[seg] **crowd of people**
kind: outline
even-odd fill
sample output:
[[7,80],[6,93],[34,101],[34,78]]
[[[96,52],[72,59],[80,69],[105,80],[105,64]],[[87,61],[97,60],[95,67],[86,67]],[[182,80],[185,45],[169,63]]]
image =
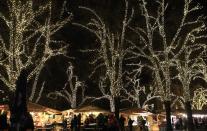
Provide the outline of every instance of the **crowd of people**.
[[[194,117],[193,120],[195,130],[196,129],[207,129],[207,117]],[[174,128],[180,130],[186,129],[187,127],[187,118],[185,117],[180,117],[176,119],[174,123]]]
[[[81,114],[77,115],[74,115],[73,119],[71,121],[70,126],[72,131],[80,131],[80,129],[86,130],[87,129],[97,129],[101,131],[133,131],[133,127],[134,119],[133,121],[130,117],[126,118],[122,115],[120,115],[119,119],[115,119],[117,118],[112,114],[108,115],[101,113],[96,117],[92,114],[88,115],[85,119],[83,123],[81,123]],[[145,126],[146,122],[144,119],[139,119],[138,117],[139,121],[138,119],[139,126],[141,131],[146,131],[149,129]]]
[[[63,119],[62,123],[62,127],[64,131],[66,131],[69,129],[72,131],[83,131],[89,129],[93,129],[103,131],[133,131],[133,126],[134,120],[133,120],[129,117],[127,118],[122,115],[120,115],[119,119],[115,119],[117,118],[112,114],[105,114],[101,113],[96,116],[92,114],[88,115],[84,120],[80,120],[84,118],[82,118],[81,114],[77,114],[79,115],[74,114],[73,117],[69,123],[67,120],[68,119]],[[0,116],[0,130],[10,129],[9,128],[9,124],[7,118],[7,114],[6,112],[2,112]],[[141,130],[142,131],[146,131],[148,130],[145,125],[146,121],[143,119],[138,118],[137,121],[139,121],[139,126]]]
[[[17,125],[11,123],[15,123],[17,121],[16,118],[11,115],[9,120],[7,116],[7,111],[0,111],[0,131],[2,131],[6,130],[13,131],[15,130]],[[22,116],[19,116],[21,120],[21,126],[20,126],[22,130],[25,130],[30,131],[34,130],[34,122],[33,122],[31,114],[28,112],[25,113],[27,114],[23,114]]]

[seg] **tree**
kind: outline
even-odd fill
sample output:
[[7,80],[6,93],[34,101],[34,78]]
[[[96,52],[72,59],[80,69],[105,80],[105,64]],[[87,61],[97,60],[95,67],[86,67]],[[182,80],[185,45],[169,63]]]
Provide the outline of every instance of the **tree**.
[[28,80],[33,81],[31,97],[28,99],[33,100],[37,86],[40,74],[45,65],[50,58],[60,55],[66,56],[66,52],[67,46],[63,41],[55,40],[54,36],[66,23],[70,22],[72,18],[72,14],[66,14],[62,8],[60,15],[60,19],[53,18],[52,11],[52,5],[51,1],[42,6],[34,6],[33,0],[26,0],[28,1],[20,0],[7,0],[8,14],[3,12],[0,13],[0,17],[4,24],[6,32],[0,34],[0,54],[1,52],[0,61],[0,67],[4,71],[0,76],[0,80],[4,83],[8,90],[14,92],[15,90],[15,83],[17,79],[20,74],[21,70],[25,69],[29,69],[29,73]]
[[194,92],[192,105],[193,109],[198,110],[202,110],[205,105],[207,105],[207,90],[203,88],[199,88],[194,91]]
[[[171,111],[170,107],[172,94],[171,89],[171,84],[172,86],[171,80],[173,77],[172,71],[174,66],[174,60],[182,56],[182,54],[185,49],[189,39],[194,39],[195,38],[192,34],[202,28],[205,28],[205,25],[203,25],[203,16],[201,15],[196,16],[196,18],[192,17],[192,19],[188,18],[195,12],[202,8],[193,0],[185,0],[184,3],[183,9],[181,13],[181,18],[177,19],[176,17],[176,24],[174,29],[172,29],[176,31],[170,31],[169,27],[167,27],[170,9],[170,3],[168,3],[164,0],[152,1],[148,2],[147,0],[140,0],[139,3],[141,11],[142,18],[144,18],[145,22],[144,26],[140,27],[141,26],[136,26],[135,28],[131,27],[131,30],[138,34],[140,41],[136,44],[131,41],[129,42],[137,47],[133,54],[134,55],[133,59],[139,58],[142,62],[144,64],[154,72],[154,80],[156,84],[156,94],[161,96],[161,98],[164,103],[166,112],[167,126],[167,130],[172,130],[171,119],[170,120]],[[154,8],[149,8],[153,6],[148,6],[148,5],[154,3]]]
[[[123,87],[123,83],[122,79],[123,73],[123,62],[127,51],[131,47],[127,47],[125,39],[125,36],[127,27],[131,21],[132,17],[133,17],[134,11],[132,8],[131,12],[131,16],[129,13],[129,4],[127,0],[125,0],[125,9],[124,18],[122,22],[122,25],[121,30],[118,30],[117,33],[113,33],[113,31],[96,12],[88,8],[82,7],[81,8],[86,10],[93,14],[96,17],[91,19],[91,20],[86,26],[81,24],[74,24],[80,26],[86,29],[95,35],[98,41],[98,45],[97,49],[90,49],[85,51],[87,52],[91,52],[96,53],[95,56],[95,60],[90,63],[95,66],[94,70],[92,72],[91,76],[93,76],[93,74],[97,72],[97,70],[101,68],[105,70],[104,75],[100,77],[99,87],[103,96],[96,99],[108,99],[110,103],[110,108],[113,113],[114,111],[117,118],[119,117],[120,92]],[[109,87],[109,89],[106,88]]]
[[[194,80],[201,77],[202,75],[203,68],[201,68],[202,63],[203,59],[202,60],[202,55],[205,50],[206,46],[205,44],[202,44],[191,42],[192,45],[187,46],[187,44],[185,44],[186,46],[184,47],[183,54],[184,58],[182,60],[178,60],[177,58],[176,62],[175,60],[178,72],[178,75],[176,76],[182,85],[183,89],[183,97],[182,97],[184,102],[188,120],[188,128],[189,130],[193,130],[194,127],[193,126],[192,111],[191,106],[192,101],[191,92],[190,85],[192,82]],[[200,28],[196,29],[197,34],[200,30]],[[191,32],[191,34],[192,36],[194,32]],[[201,36],[197,37],[199,38],[203,37]],[[188,42],[188,40],[184,40],[187,42]],[[195,53],[198,55],[193,55]],[[194,41],[196,38],[195,36]],[[199,54],[198,52],[199,50]]]
[[27,92],[27,88],[28,82],[27,84],[28,71],[24,69],[20,72],[20,75],[17,80],[16,83],[15,97],[13,105],[9,106],[11,107],[10,109],[11,115],[10,119],[11,125],[10,130],[25,130],[29,129],[33,130],[34,129],[34,125],[32,117],[30,113],[28,112],[27,107],[27,98],[26,96]]
[[[125,88],[122,89],[126,95],[127,99],[125,99],[136,103],[139,109],[140,108],[144,108],[146,107],[148,102],[154,99],[158,99],[161,97],[155,93],[155,87],[153,85],[149,87],[143,85],[142,87],[140,84],[140,75],[142,71],[143,67],[142,65],[138,65],[141,67],[137,69],[135,69],[131,72],[133,73],[127,73],[130,74],[126,76],[126,77],[128,81],[125,85]],[[143,93],[145,96],[145,97],[142,103],[140,100]],[[127,90],[127,87],[131,89],[129,90]]]
[[[78,76],[74,75],[74,67],[70,62],[67,70],[67,74],[68,78],[66,83],[62,90],[57,91],[53,92],[51,92],[46,96],[52,99],[56,100],[58,96],[61,97],[62,97],[70,104],[72,109],[78,108],[77,107],[82,105],[86,100],[91,99],[93,98],[91,97],[85,96],[85,91],[86,87],[85,83],[78,80]],[[78,103],[78,97],[82,97],[80,103]]]

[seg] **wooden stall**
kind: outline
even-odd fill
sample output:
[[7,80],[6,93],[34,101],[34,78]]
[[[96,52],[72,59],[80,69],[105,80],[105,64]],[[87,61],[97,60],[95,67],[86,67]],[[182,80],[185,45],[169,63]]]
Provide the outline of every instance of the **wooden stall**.
[[[126,122],[128,121],[128,118],[130,118],[135,121],[133,123],[134,128],[136,128],[135,130],[139,131],[140,130],[139,127],[139,119],[142,119],[146,121],[146,126],[153,131],[159,131],[159,128],[157,122],[155,118],[156,118],[156,115],[150,112],[145,110],[146,109],[136,108],[138,107],[134,107],[130,108],[124,109],[121,110],[121,114],[126,118],[127,118]],[[127,124],[127,123],[124,123],[126,124]]]

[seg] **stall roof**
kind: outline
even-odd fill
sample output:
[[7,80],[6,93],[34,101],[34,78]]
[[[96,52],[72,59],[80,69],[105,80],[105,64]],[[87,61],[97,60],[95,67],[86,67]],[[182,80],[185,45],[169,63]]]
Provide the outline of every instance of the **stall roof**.
[[[195,114],[207,114],[207,110],[192,110],[192,113]],[[185,115],[186,111],[183,109],[178,109],[176,110],[172,110],[172,114],[177,115],[175,114],[184,113]],[[156,113],[158,114],[163,114],[167,113],[163,110],[158,112]]]
[[90,105],[86,106],[85,106],[75,109],[74,112],[99,112],[110,113],[110,112],[106,110],[96,106]]
[[[46,112],[54,114],[61,114],[61,112],[57,110],[46,107],[35,103],[29,102],[28,101],[27,107],[29,112]],[[0,110],[9,110],[9,109],[8,105],[0,105]]]
[[[207,114],[207,110],[192,110],[192,113],[195,114]],[[179,113],[185,113],[187,112],[183,109],[178,110],[172,111],[172,112],[176,114]]]
[[120,113],[129,114],[140,114],[145,113],[152,114],[152,113],[147,111],[144,109],[136,107],[131,107],[133,108],[128,108],[120,110]]

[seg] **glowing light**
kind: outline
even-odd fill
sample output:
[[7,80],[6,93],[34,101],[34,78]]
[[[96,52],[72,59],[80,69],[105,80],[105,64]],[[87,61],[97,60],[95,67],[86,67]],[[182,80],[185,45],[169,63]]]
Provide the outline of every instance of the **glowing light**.
[[200,110],[202,110],[205,105],[207,105],[207,89],[201,88],[199,88],[195,90],[194,93],[192,105],[193,109]]
[[[131,90],[131,87],[129,92],[126,88],[124,88],[122,89],[127,96],[128,97],[123,100],[126,100],[131,101],[136,103],[139,109],[140,108],[145,108],[149,105],[146,104],[151,100],[156,98],[160,98],[161,97],[155,94],[155,90],[154,86],[150,86],[149,89],[149,91],[145,91],[147,90],[145,86],[140,86],[140,75],[142,71],[143,67],[144,66],[140,64],[138,69],[134,70],[133,71],[133,75],[131,76],[127,76],[128,82],[125,86],[128,87],[130,84],[132,88]],[[146,96],[146,98],[142,104],[140,101],[141,92],[142,94],[143,92]],[[136,66],[138,66],[137,64]]]
[[[52,3],[50,2],[38,8],[34,9],[33,6],[33,0],[28,0],[23,2],[14,0],[7,0],[8,11],[8,15],[4,15],[3,13],[0,13],[0,19],[5,23],[8,28],[8,37],[9,37],[8,41],[0,33],[0,66],[5,70],[6,75],[0,74],[0,80],[6,85],[9,90],[14,91],[15,89],[15,83],[20,73],[23,68],[27,68],[34,67],[29,75],[28,80],[34,80],[32,89],[32,93],[29,100],[33,100],[37,86],[38,79],[41,72],[47,61],[53,57],[60,55],[66,55],[66,51],[67,47],[63,42],[54,40],[53,41],[52,37],[55,33],[63,27],[66,23],[70,22],[72,18],[72,14],[69,14],[69,16],[56,21],[51,21],[52,14],[51,7]],[[45,13],[45,17],[46,15],[44,22],[41,23],[37,18]],[[53,43],[59,46],[59,48],[54,49],[50,47]],[[63,14],[64,10],[61,11]]]
[[[89,49],[83,52],[93,52],[97,53],[96,56],[95,60],[90,63],[95,66],[94,70],[92,72],[91,77],[96,73],[98,69],[102,68],[106,69],[105,70],[104,76],[101,76],[99,83],[99,88],[102,94],[102,97],[96,98],[96,100],[104,99],[108,99],[110,102],[110,108],[113,113],[115,110],[115,98],[120,96],[120,92],[123,87],[122,77],[123,75],[123,69],[122,69],[124,58],[128,49],[125,49],[125,35],[127,27],[131,21],[134,14],[134,9],[131,9],[131,14],[129,14],[128,0],[125,0],[125,9],[124,20],[123,18],[122,24],[121,31],[117,33],[113,33],[110,28],[106,26],[105,22],[102,19],[96,12],[91,9],[85,7],[81,7],[81,8],[86,10],[93,14],[95,16],[86,26],[81,24],[76,23],[75,25],[81,26],[82,27],[86,29],[92,33],[97,37],[99,46],[97,49]],[[107,88],[107,84],[108,82],[110,86],[108,90]]]
[[[151,15],[149,7],[151,6],[147,6],[146,0],[140,0],[140,4],[141,12],[145,20],[145,26],[139,27],[130,27],[130,29],[136,33],[140,41],[137,44],[132,41],[127,41],[135,47],[129,52],[133,56],[127,59],[135,60],[134,59],[142,61],[138,63],[131,63],[130,66],[135,66],[139,69],[141,65],[153,71],[154,75],[154,92],[155,96],[160,96],[162,101],[171,101],[173,96],[175,96],[171,91],[172,79],[179,79],[183,86],[183,95],[184,101],[191,101],[189,85],[190,85],[191,80],[196,78],[201,71],[198,65],[199,61],[206,50],[206,44],[202,43],[198,43],[199,40],[207,37],[203,32],[207,29],[205,25],[204,18],[201,14],[199,17],[198,15],[196,19],[191,20],[186,18],[193,12],[201,9],[202,7],[198,5],[193,4],[194,0],[184,0],[183,14],[181,20],[177,29],[173,37],[168,39],[168,30],[166,30],[165,14],[169,4],[166,4],[165,0],[157,0],[158,7],[157,10],[157,14]],[[189,25],[197,24],[197,26],[193,27],[184,37],[181,35],[183,30]],[[153,47],[157,47],[157,41],[154,40],[155,34],[160,35],[160,49],[156,49]],[[194,53],[199,50],[202,50],[200,54],[195,58],[191,59],[190,55]],[[175,77],[171,72],[171,68],[176,68],[179,72]],[[185,58],[183,60],[182,55],[184,54]],[[207,70],[202,70],[204,72]],[[198,68],[198,70],[194,69]]]
[[[78,76],[74,75],[74,67],[71,62],[70,64],[69,62],[68,70],[67,68],[67,73],[68,79],[63,89],[59,91],[56,91],[48,93],[47,97],[51,98],[52,99],[56,100],[58,96],[62,97],[70,104],[73,109],[77,107],[82,105],[86,100],[94,98],[92,97],[85,96],[85,90],[86,86],[85,83],[78,80]],[[78,92],[79,90],[80,89],[81,89],[81,93],[82,96],[81,103],[78,103],[77,100],[77,96],[79,92]]]

